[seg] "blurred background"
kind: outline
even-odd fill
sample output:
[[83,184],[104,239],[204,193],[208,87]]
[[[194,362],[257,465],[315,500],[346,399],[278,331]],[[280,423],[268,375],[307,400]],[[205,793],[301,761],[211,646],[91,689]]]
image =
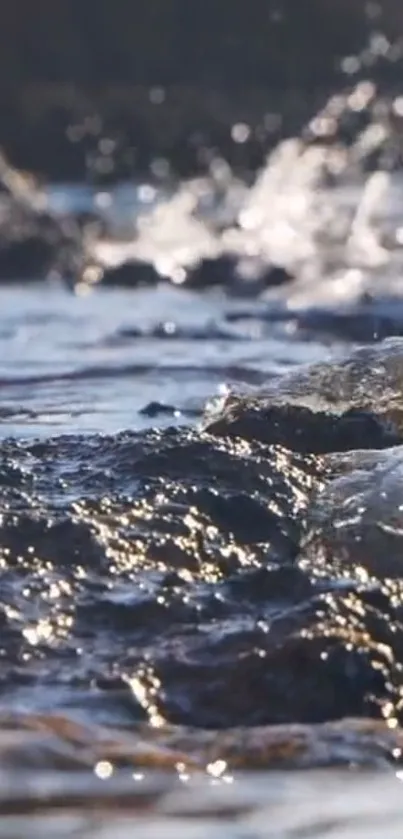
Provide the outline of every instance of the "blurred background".
[[[262,162],[268,144],[299,130],[314,108],[335,87],[376,70],[377,81],[389,87],[401,83],[396,62],[400,55],[399,40],[403,30],[398,0],[369,1],[353,0],[233,0],[207,0],[202,4],[179,0],[143,2],[96,0],[61,2],[16,0],[4,9],[0,34],[0,103],[2,115],[0,141],[15,164],[54,179],[74,179],[105,174],[116,177],[145,171],[156,156],[164,155],[179,174],[192,174],[205,166],[205,146],[217,146],[229,162],[252,169]],[[235,123],[246,123],[250,131],[242,144],[231,129]]]

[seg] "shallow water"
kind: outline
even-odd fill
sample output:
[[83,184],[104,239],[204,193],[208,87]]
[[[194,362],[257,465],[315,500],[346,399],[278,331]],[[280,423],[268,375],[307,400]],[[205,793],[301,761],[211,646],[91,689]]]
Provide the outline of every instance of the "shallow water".
[[[402,416],[403,342],[401,174],[384,171],[367,172],[364,163],[381,136],[362,132],[347,154],[290,140],[275,150],[251,184],[242,183],[223,164],[214,177],[163,186],[127,184],[109,192],[69,186],[48,187],[37,201],[59,219],[85,211],[101,213],[107,230],[100,238],[89,233],[85,254],[107,273],[123,260],[134,259],[153,265],[152,281],[125,288],[90,281],[85,270],[73,277],[37,272],[0,285],[0,529],[1,597],[0,749],[2,780],[0,836],[37,835],[130,836],[134,830],[158,836],[346,836],[400,836],[403,701],[402,522]],[[212,262],[197,276],[196,263],[229,254],[212,281]],[[287,270],[280,285],[260,269],[275,264]],[[354,108],[375,93],[358,86]]]
[[145,428],[153,424],[142,412],[151,403],[162,403],[156,415],[158,425],[200,417],[207,399],[220,393],[226,387],[263,381],[267,376],[304,361],[319,360],[330,355],[329,350],[311,343],[289,341],[282,328],[267,330],[255,323],[245,325],[228,323],[225,316],[239,310],[239,304],[232,303],[219,291],[201,297],[169,286],[132,292],[123,290],[101,290],[90,296],[79,297],[69,294],[63,287],[42,285],[36,287],[0,288],[0,369],[1,393],[0,431],[1,435],[40,436],[61,433],[112,433],[120,430]]

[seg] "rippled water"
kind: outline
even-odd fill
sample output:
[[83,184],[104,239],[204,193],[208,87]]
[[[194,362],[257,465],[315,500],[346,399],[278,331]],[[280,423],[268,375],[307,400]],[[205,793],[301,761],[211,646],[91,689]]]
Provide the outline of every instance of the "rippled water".
[[[35,218],[44,210],[63,225],[85,212],[88,217],[72,263],[41,266],[0,284],[0,509],[1,621],[0,728],[2,834],[129,836],[133,831],[160,836],[395,836],[400,835],[403,701],[402,535],[403,531],[403,434],[402,175],[385,164],[385,154],[397,140],[379,104],[348,146],[295,139],[281,144],[250,183],[240,181],[220,159],[208,177],[178,184],[126,184],[107,192],[63,185],[21,196]],[[320,129],[346,114],[362,114],[376,98],[375,87],[362,81],[347,97],[334,97],[319,117]],[[5,199],[0,212],[3,228],[13,210]],[[382,149],[384,163],[372,159]],[[119,265],[130,264],[123,278]]]
[[0,288],[0,377],[2,393],[0,427],[2,435],[34,436],[61,433],[112,433],[120,430],[144,428],[153,424],[145,409],[155,402],[157,425],[193,420],[201,416],[206,400],[228,386],[259,383],[268,376],[303,360],[310,361],[329,355],[329,351],[306,342],[290,342],[281,327],[267,330],[258,320],[245,324],[229,323],[227,317],[240,309],[239,303],[232,303],[219,291],[203,296],[170,287],[133,292],[122,290],[102,290],[88,297],[70,296],[62,287]]

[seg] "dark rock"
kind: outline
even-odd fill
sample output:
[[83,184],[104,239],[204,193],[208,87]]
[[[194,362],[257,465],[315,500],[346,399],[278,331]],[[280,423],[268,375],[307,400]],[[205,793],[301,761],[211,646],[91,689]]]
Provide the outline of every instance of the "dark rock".
[[263,280],[265,287],[278,287],[287,284],[295,279],[294,275],[282,266],[273,264],[267,267],[266,271],[263,274]]
[[228,287],[232,285],[236,279],[236,268],[237,262],[234,257],[227,255],[223,255],[218,257],[205,258],[197,265],[188,272],[186,280],[186,286],[192,289],[198,290],[202,290],[217,286]]
[[268,265],[260,260],[248,258],[240,258],[234,255],[224,253],[220,257],[205,258],[196,266],[188,272],[186,283],[188,287],[197,290],[207,289],[216,286],[220,286],[236,296],[253,297],[258,295],[267,288],[279,286],[290,282],[295,278],[285,267],[274,265]]
[[283,266],[272,264],[268,264],[259,260],[249,258],[245,259],[240,259],[237,263],[234,270],[235,276],[235,282],[232,290],[236,295],[248,297],[257,296],[268,288],[279,287],[293,281],[296,277]]
[[[289,443],[297,447],[299,434],[303,446],[307,443],[309,427],[312,433],[312,447],[321,445],[320,440],[314,440],[315,424],[319,432],[320,418],[324,420],[324,438],[331,444],[331,434],[336,434],[343,448],[342,437],[352,434],[350,448],[354,448],[353,439],[358,443],[360,434],[356,435],[357,428],[367,432],[362,434],[360,447],[377,447],[377,438],[381,447],[392,444],[393,437],[399,442],[403,434],[403,340],[397,337],[363,348],[359,348],[332,362],[309,365],[297,371],[269,379],[260,390],[246,396],[230,395],[218,417],[207,418],[208,428],[222,434],[226,434],[226,422],[235,431],[247,437],[249,433],[256,433],[258,439],[278,441],[282,434],[285,446],[287,434],[291,435]],[[280,426],[284,420],[284,432]],[[374,424],[373,417],[378,419]]]
[[267,444],[278,444],[299,452],[308,452],[318,454],[347,451],[359,448],[386,448],[402,442],[402,437],[391,424],[380,419],[368,412],[351,409],[341,414],[312,410],[306,407],[286,404],[269,406],[252,400],[246,411],[238,402],[224,413],[223,417],[209,423],[207,427],[209,432],[223,436],[227,435],[248,440],[259,440]]
[[174,416],[177,410],[174,406],[161,403],[154,401],[149,403],[139,410],[139,414],[152,418],[154,418],[161,415]]
[[108,268],[104,270],[101,281],[102,285],[110,287],[136,288],[144,286],[153,286],[161,281],[161,276],[151,264],[147,262],[133,260],[125,262],[115,267]]
[[55,256],[55,250],[53,245],[40,235],[33,234],[21,239],[16,239],[12,241],[4,241],[0,243],[0,282],[25,280],[30,280],[34,281],[45,277],[53,263]]
[[[388,684],[388,675],[391,671],[387,653],[371,641],[346,644],[341,632],[332,634],[332,618],[337,621],[337,610],[332,617],[329,610],[322,627],[328,626],[328,634],[314,629],[321,624],[309,606],[302,620],[305,632],[301,634],[293,618],[275,623],[269,634],[253,630],[236,633],[212,645],[208,659],[204,663],[196,645],[192,657],[185,665],[171,657],[156,667],[156,674],[164,686],[164,695],[156,701],[161,714],[176,723],[219,728],[250,725],[279,724],[291,721],[316,723],[347,717],[379,716],[379,697],[388,698],[393,692],[392,684]],[[399,681],[398,667],[392,666],[395,692]],[[188,690],[192,701],[183,706],[183,698]],[[338,615],[344,611],[341,597]],[[326,611],[324,600],[321,607]],[[319,602],[315,608],[320,612]],[[312,629],[307,628],[312,620]]]
[[86,269],[92,260],[88,260],[83,233],[88,232],[74,216],[58,217],[36,211],[14,202],[10,204],[9,214],[0,229],[0,281],[33,281],[45,279],[52,275],[62,277],[72,288],[82,280]]
[[274,600],[280,604],[281,602],[289,604],[291,602],[300,603],[315,596],[315,587],[312,580],[299,568],[292,564],[287,565],[283,557],[278,567],[262,567],[245,572],[241,575],[237,574],[230,578],[225,585],[231,596],[247,600],[251,599],[256,603]]
[[[362,568],[373,578],[381,580],[388,578],[399,581],[403,578],[402,544],[403,524],[402,459],[402,445],[389,450],[372,452],[359,451],[350,453],[339,459],[331,458],[339,472],[310,506],[309,525],[303,546],[304,556],[317,567],[330,568],[332,574],[350,572],[353,578],[356,568]],[[402,615],[399,608],[400,620]]]
[[[403,658],[403,551],[402,446],[378,451],[393,434],[386,426],[387,403],[401,401],[402,340],[355,352],[338,363],[314,366],[271,382],[272,405],[268,393],[242,397],[242,416],[225,412],[213,434],[189,428],[105,436],[60,437],[33,442],[5,439],[0,446],[0,554],[2,562],[1,617],[2,686],[7,681],[7,701],[12,702],[15,672],[22,673],[26,685],[52,687],[66,708],[81,688],[85,714],[89,685],[105,691],[108,718],[133,715],[131,720],[163,718],[175,723],[220,728],[271,723],[315,722],[353,716],[389,719],[392,727],[403,721],[401,690]],[[310,398],[315,385],[318,404],[332,397],[335,413],[291,402]],[[266,428],[287,444],[288,448],[252,439]],[[328,456],[305,454],[307,447],[332,450]],[[333,448],[361,448],[337,455]],[[365,396],[374,412],[359,406]],[[240,429],[231,429],[231,420],[243,423]]]

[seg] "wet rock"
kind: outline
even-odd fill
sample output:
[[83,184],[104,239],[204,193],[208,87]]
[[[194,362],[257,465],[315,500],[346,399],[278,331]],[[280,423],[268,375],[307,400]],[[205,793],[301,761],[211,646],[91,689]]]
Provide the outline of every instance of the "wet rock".
[[174,405],[167,404],[156,401],[151,401],[139,410],[139,414],[150,418],[163,417],[172,417],[177,418],[183,416],[192,418],[201,416],[203,411],[202,408],[192,407],[188,405],[185,408],[184,406],[178,407]]
[[123,263],[115,267],[107,268],[104,270],[101,281],[102,285],[110,287],[135,288],[146,286],[153,286],[161,281],[161,276],[154,267],[149,263],[138,260],[132,260]]
[[284,266],[272,264],[267,267],[263,274],[263,279],[265,287],[276,287],[281,286],[290,282],[294,279],[294,275],[287,269]]
[[[7,625],[3,634],[4,658],[12,667],[16,649],[30,647],[32,678],[67,684],[76,671],[71,651],[78,645],[85,650],[81,671],[82,684],[96,676],[98,685],[119,679],[137,685],[141,702],[127,692],[124,708],[139,720],[157,713],[172,722],[221,727],[288,721],[319,721],[347,714],[380,716],[386,703],[398,713],[397,667],[402,634],[391,596],[375,599],[357,586],[333,591],[332,573],[325,579],[318,568],[299,567],[299,547],[309,529],[310,497],[337,474],[340,464],[290,452],[279,447],[184,430],[169,430],[141,435],[125,434],[109,438],[63,438],[31,444],[2,443],[3,469],[0,493],[2,522],[0,549],[3,562],[3,602]],[[108,701],[121,714],[123,698],[108,691]],[[47,598],[46,591],[55,585],[62,593],[58,599]],[[21,590],[32,592],[27,602]],[[45,624],[51,634],[40,635]],[[32,660],[32,638],[37,652]]]
[[236,261],[232,256],[227,255],[223,255],[219,257],[205,258],[196,266],[187,273],[186,284],[189,288],[197,290],[202,290],[217,286],[227,287],[232,285],[235,281]]
[[[63,437],[31,443],[8,440],[1,444],[0,491],[0,557],[2,565],[2,676],[8,697],[18,690],[20,672],[26,686],[38,683],[56,695],[62,685],[66,705],[80,688],[84,706],[91,686],[96,683],[109,713],[136,721],[159,719],[211,728],[294,722],[321,722],[344,716],[365,716],[403,722],[401,675],[403,660],[401,445],[384,449],[396,433],[387,426],[386,401],[377,417],[381,381],[397,402],[403,342],[388,342],[357,352],[337,363],[312,367],[270,383],[272,407],[265,392],[260,420],[257,394],[242,398],[242,428],[232,429],[226,411],[212,433],[187,428],[99,437]],[[333,413],[297,402],[313,398],[315,385],[319,402],[333,398]],[[356,406],[347,411],[347,402],[374,397],[374,413]],[[268,425],[278,442],[280,433],[288,448],[263,441],[263,430]],[[307,453],[308,448],[332,451],[324,455]],[[109,684],[127,687],[110,691]]]
[[[164,685],[164,695],[156,704],[161,713],[177,724],[184,719],[187,724],[220,727],[246,725],[280,724],[291,720],[301,722],[318,722],[350,716],[377,716],[383,699],[385,706],[393,691],[387,680],[392,675],[396,691],[399,680],[398,667],[391,662],[386,649],[357,631],[347,631],[348,643],[328,614],[323,621],[319,620],[320,607],[318,602],[315,610],[306,609],[303,632],[293,619],[275,621],[270,632],[244,630],[215,643],[212,637],[210,654],[205,660],[196,642],[187,654],[187,661],[183,664],[172,656],[156,667],[156,675]],[[184,707],[185,684],[192,700]],[[342,615],[344,611],[340,603],[338,614]],[[324,599],[321,605],[327,611]]]
[[247,440],[259,440],[267,444],[279,444],[295,451],[318,454],[362,448],[386,448],[398,444],[403,438],[392,423],[378,418],[369,412],[356,409],[351,409],[339,415],[333,413],[296,405],[271,405],[266,400],[251,399],[246,410],[236,401],[225,410],[224,416],[206,424],[210,433],[237,437]]
[[6,282],[17,281],[34,281],[46,279],[50,276],[59,276],[73,287],[79,282],[84,272],[87,258],[85,242],[83,236],[84,230],[74,216],[58,218],[44,212],[38,212],[13,203],[10,207],[8,216],[0,228],[0,281]]
[[142,415],[152,418],[163,415],[170,416],[175,416],[175,414],[179,413],[178,409],[171,405],[169,405],[155,401],[153,401],[146,404],[139,412]]
[[41,236],[33,234],[25,238],[0,242],[0,282],[6,282],[24,280],[33,281],[44,278],[52,265],[55,257],[54,246]]
[[268,288],[279,286],[290,282],[295,278],[285,267],[277,265],[269,265],[259,260],[249,258],[244,259],[228,254],[213,258],[205,258],[187,274],[186,285],[197,290],[201,290],[216,286],[221,286],[234,295],[248,297],[253,297],[258,295]]
[[271,599],[281,603],[300,603],[312,597],[317,593],[313,582],[297,565],[291,564],[287,565],[283,558],[279,566],[272,565],[268,567],[267,565],[245,572],[241,575],[234,575],[225,583],[225,589],[229,591],[231,597],[250,600],[256,603],[266,602]]
[[403,579],[403,455],[402,446],[382,452],[348,454],[341,458],[332,457],[331,462],[338,476],[330,482],[310,509],[309,524],[304,545],[304,554],[318,566],[330,567],[333,574],[369,575],[381,579],[390,578]]
[[249,258],[247,259],[241,259],[237,262],[235,270],[235,280],[233,292],[241,296],[256,296],[269,288],[279,287],[292,282],[295,278],[293,274],[283,266],[274,264],[268,264],[259,260]]
[[[338,449],[382,447],[400,442],[403,426],[403,339],[390,338],[381,343],[353,351],[338,361],[308,366],[298,371],[272,378],[261,389],[246,396],[229,395],[219,414],[206,420],[206,427],[213,433],[232,433],[247,437],[256,434],[258,439],[278,441],[282,434],[283,444],[287,446],[287,434],[291,433],[290,447],[298,446],[298,436],[310,451],[329,451]],[[332,444],[331,435],[336,435]],[[284,419],[284,432],[281,426]],[[323,432],[323,443],[320,438]]]
[[[384,417],[400,425],[400,415],[403,405],[402,395],[403,373],[403,340],[399,338],[390,338],[379,344],[351,351],[338,361],[315,365],[305,368],[301,373],[283,377],[278,383],[278,394],[280,399],[296,404],[314,405],[339,412],[349,408],[369,411],[379,417]],[[277,385],[273,383],[273,389],[277,391]]]
[[[3,604],[14,643],[3,633],[4,672],[16,666],[16,651],[30,650],[32,678],[42,680],[76,680],[74,647],[84,645],[86,662],[81,670],[82,687],[96,676],[100,679],[142,672],[144,657],[148,657],[149,668],[161,671],[161,694],[150,675],[144,677],[155,700],[170,719],[198,717],[199,676],[194,678],[192,647],[196,640],[201,663],[209,668],[215,639],[228,637],[228,659],[222,662],[220,679],[236,671],[238,654],[230,639],[236,625],[255,623],[259,614],[264,618],[266,603],[254,604],[249,580],[243,597],[224,590],[225,581],[271,559],[277,565],[280,556],[289,565],[295,555],[308,497],[322,470],[318,461],[265,446],[215,438],[195,431],[174,429],[142,435],[127,434],[109,438],[59,438],[29,445],[3,442],[0,488],[0,553],[3,563]],[[223,686],[215,704],[198,719],[223,724]],[[181,643],[184,659],[168,680],[163,676],[174,645]],[[256,704],[258,696],[251,692],[244,723],[264,716]],[[272,603],[278,602],[279,571],[273,577]],[[228,722],[238,719],[236,710],[228,705]],[[309,597],[309,587],[300,587],[300,597]],[[291,578],[285,572],[282,598]],[[60,591],[59,598],[47,597],[47,591]],[[248,645],[249,628],[242,643]],[[46,624],[50,633],[40,634]],[[135,701],[131,713],[137,718]]]

